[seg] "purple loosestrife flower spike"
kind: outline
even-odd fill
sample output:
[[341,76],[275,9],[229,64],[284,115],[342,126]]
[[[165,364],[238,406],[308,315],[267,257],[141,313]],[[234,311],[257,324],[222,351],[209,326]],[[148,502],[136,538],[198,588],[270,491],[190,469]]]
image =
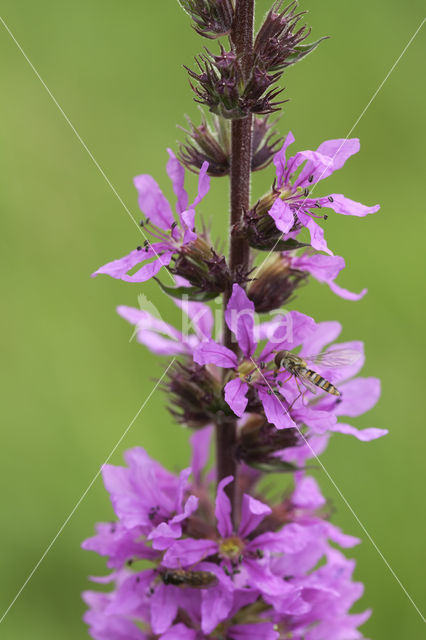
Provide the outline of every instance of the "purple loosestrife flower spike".
[[[301,25],[296,3],[275,2],[254,35],[254,0],[179,0],[198,34],[211,40],[227,36],[214,52],[206,49],[197,59],[198,71],[188,70],[197,101],[207,106],[214,116],[190,127],[178,157],[170,150],[167,171],[176,198],[175,212],[151,175],[135,177],[139,205],[146,218],[141,224],[149,240],[126,256],[105,265],[96,271],[124,281],[142,283],[154,277],[182,314],[181,327],[174,326],[141,294],[138,307],[121,305],[116,310],[133,328],[132,338],[158,356],[176,359],[161,383],[172,419],[190,430],[191,464],[179,473],[171,473],[138,446],[124,453],[126,466],[104,465],[101,473],[115,513],[114,521],[99,523],[82,547],[105,557],[108,574],[90,579],[104,591],[87,590],[83,596],[88,608],[84,617],[94,640],[351,640],[363,638],[358,628],[370,617],[370,610],[355,614],[350,611],[363,593],[363,585],[353,580],[355,562],[342,553],[361,542],[329,522],[333,511],[315,479],[308,475],[309,466],[324,450],[335,431],[367,443],[388,433],[377,427],[358,429],[355,419],[373,407],[380,397],[380,380],[359,375],[365,360],[362,341],[337,342],[342,328],[336,321],[319,322],[295,309],[278,311],[283,304],[293,305],[297,289],[314,278],[345,300],[361,300],[367,289],[355,294],[335,283],[345,264],[344,258],[330,253],[319,220],[328,218],[324,210],[360,217],[378,211],[335,193],[325,196],[315,194],[318,182],[340,169],[359,148],[359,140],[327,140],[314,151],[301,151],[288,158],[287,148],[295,141],[291,131],[283,142],[265,115],[279,109],[277,82],[288,67],[315,49],[320,41],[304,44],[310,29]],[[229,260],[215,249],[198,217],[213,177],[230,176]],[[274,161],[276,174],[270,193],[250,205],[250,174]],[[281,472],[279,500],[269,499],[261,479],[265,473]],[[185,188],[185,167],[198,175],[198,188],[192,203]],[[223,323],[206,303],[221,294],[223,306]],[[175,279],[172,288],[156,278],[163,266]],[[258,269],[253,250],[274,252]],[[274,315],[258,323],[256,313],[275,311]],[[214,464],[210,466],[213,434],[216,446]]]

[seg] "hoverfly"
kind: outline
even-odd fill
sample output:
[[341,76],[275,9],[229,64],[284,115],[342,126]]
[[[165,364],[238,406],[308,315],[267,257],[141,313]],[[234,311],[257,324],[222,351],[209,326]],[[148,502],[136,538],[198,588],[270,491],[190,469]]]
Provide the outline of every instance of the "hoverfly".
[[314,356],[305,356],[305,359],[286,350],[277,352],[275,358],[275,363],[277,370],[285,369],[290,375],[285,382],[294,376],[297,385],[300,391],[298,380],[310,391],[315,394],[318,389],[339,397],[341,392],[334,385],[308,366],[307,361],[311,361],[327,368],[334,368],[346,366],[354,363],[360,358],[361,354],[357,351],[353,349],[345,349],[343,348],[334,350],[323,352]]
[[201,571],[178,569],[163,569],[160,573],[161,579],[165,585],[172,585],[178,587],[186,587],[203,589],[217,584],[217,578],[215,574],[207,571]]

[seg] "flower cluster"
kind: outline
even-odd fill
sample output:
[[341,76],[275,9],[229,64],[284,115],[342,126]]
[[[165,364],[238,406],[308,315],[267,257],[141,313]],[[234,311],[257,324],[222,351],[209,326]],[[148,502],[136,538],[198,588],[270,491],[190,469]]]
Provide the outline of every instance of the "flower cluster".
[[314,198],[312,196],[318,182],[328,177],[335,171],[342,168],[348,158],[359,151],[359,139],[336,139],[323,142],[316,151],[302,151],[287,159],[286,155],[287,149],[295,140],[293,134],[289,132],[281,149],[274,157],[276,175],[272,192],[260,200],[251,211],[247,213],[245,222],[250,241],[253,247],[261,249],[270,249],[280,251],[282,247],[286,248],[286,240],[291,242],[305,227],[310,233],[310,245],[315,249],[332,255],[324,238],[324,231],[315,221],[319,219],[327,220],[328,214],[321,213],[324,208],[331,209],[340,214],[361,217],[377,212],[380,205],[367,206],[336,193]]
[[233,478],[222,479],[212,502],[209,484],[203,471],[211,428],[207,427],[195,433],[192,439],[192,466],[175,477],[148,456],[142,448],[135,448],[124,454],[128,467],[104,466],[103,476],[118,522],[98,524],[95,536],[85,541],[82,547],[105,556],[111,573],[105,577],[91,579],[99,583],[113,583],[113,590],[107,593],[90,591],[83,593],[89,607],[85,619],[95,640],[152,640],[181,640],[223,639],[242,640],[290,638],[312,640],[360,637],[354,629],[369,617],[369,611],[354,616],[348,613],[351,605],[362,596],[363,586],[352,580],[354,564],[332,545],[348,549],[360,541],[345,534],[323,518],[328,506],[315,481],[301,472],[297,474],[295,488],[278,503],[270,506],[257,497],[256,478],[247,473],[246,482],[250,492],[242,494],[241,520],[237,526],[232,524],[230,502],[224,490]]
[[[309,44],[302,44],[311,31],[306,26],[298,27],[299,21],[304,12],[296,13],[297,3],[293,2],[283,10],[281,0],[276,2],[266,16],[256,38],[250,58],[248,73],[246,61],[238,54],[236,44],[238,36],[229,26],[230,22],[223,19],[221,27],[212,28],[211,21],[206,16],[201,18],[199,10],[195,5],[208,4],[217,12],[219,2],[192,1],[181,4],[194,4],[194,9],[189,11],[198,26],[197,30],[203,35],[215,31],[217,37],[227,32],[230,36],[230,46],[226,49],[222,44],[217,55],[208,50],[196,58],[198,71],[194,71],[186,67],[191,81],[191,86],[196,96],[195,101],[208,107],[210,111],[226,119],[243,119],[249,114],[268,114],[279,110],[280,101],[275,100],[282,90],[273,85],[280,79],[285,68],[298,62],[315,49],[324,38]],[[227,6],[227,18],[229,13]]]
[[177,198],[176,207],[177,217],[176,221],[169,203],[154,179],[148,175],[139,175],[133,180],[138,193],[138,203],[146,218],[141,221],[141,226],[145,231],[145,241],[143,246],[139,246],[128,255],[108,263],[97,270],[93,275],[106,274],[114,278],[130,282],[144,282],[156,276],[163,267],[169,268],[172,273],[187,278],[196,289],[217,294],[224,290],[229,275],[225,258],[218,255],[212,247],[205,231],[197,233],[195,229],[195,211],[210,189],[210,179],[207,173],[208,164],[204,162],[199,173],[198,192],[194,200],[190,205],[184,185],[185,175],[184,169],[172,151],[168,149],[169,157],[167,171]]
[[[253,40],[254,0],[178,0],[200,35],[209,39],[229,38],[216,55],[208,51],[198,58],[199,73],[189,71],[197,98],[213,112],[210,125],[204,117],[199,128],[192,124],[177,158],[170,149],[167,170],[176,197],[175,214],[156,181],[149,174],[135,177],[144,243],[132,252],[99,268],[93,275],[104,274],[133,284],[154,278],[182,312],[182,327],[176,327],[144,307],[119,306],[117,312],[134,327],[133,337],[156,355],[175,358],[162,383],[171,417],[191,432],[192,464],[175,476],[138,447],[125,452],[126,467],[105,465],[101,471],[117,520],[96,525],[96,534],[83,543],[83,548],[105,556],[110,574],[91,580],[110,587],[108,591],[87,591],[82,595],[89,608],[84,616],[94,640],[260,640],[356,640],[363,637],[359,629],[371,612],[351,613],[352,606],[363,594],[363,585],[353,580],[354,564],[341,551],[359,543],[330,522],[332,510],[315,480],[308,475],[309,463],[320,456],[334,431],[367,443],[388,433],[376,427],[360,429],[351,421],[375,406],[380,394],[380,380],[359,375],[365,360],[363,343],[356,341],[337,342],[342,326],[336,321],[318,322],[308,314],[282,308],[311,277],[345,300],[359,301],[367,292],[354,293],[335,283],[346,262],[330,252],[318,221],[328,219],[323,210],[360,217],[376,212],[380,206],[366,206],[337,193],[313,197],[317,184],[340,168],[360,149],[358,139],[336,139],[323,142],[316,151],[302,151],[287,159],[287,149],[295,140],[290,131],[284,139],[277,136],[265,114],[277,109],[275,84],[285,68],[306,56],[320,43],[302,44],[310,29],[297,26],[300,18],[295,2],[283,10],[281,1],[275,2]],[[231,177],[231,212],[229,261],[212,243],[198,212],[210,187],[210,177]],[[271,191],[254,203],[249,202],[250,174],[274,161],[276,173]],[[261,482],[264,474],[280,472],[281,498],[271,499]],[[185,188],[185,167],[198,174],[198,189],[192,203]],[[216,464],[209,468],[212,434],[216,434]],[[172,287],[157,278],[163,267],[173,281]],[[215,318],[213,300],[220,296],[221,317]],[[256,314],[273,314],[259,321]]]

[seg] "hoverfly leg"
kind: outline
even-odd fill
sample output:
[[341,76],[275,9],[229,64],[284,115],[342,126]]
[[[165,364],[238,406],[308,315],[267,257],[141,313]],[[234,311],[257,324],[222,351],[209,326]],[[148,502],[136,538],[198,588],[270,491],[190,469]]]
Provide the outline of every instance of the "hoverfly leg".
[[298,399],[302,396],[302,402],[303,404],[304,395],[308,389],[302,390],[299,384],[299,382],[296,376],[295,375],[295,379],[297,387],[299,391],[299,395],[296,396],[296,397],[291,404],[288,409],[288,411],[290,411]]
[[[283,381],[281,381],[281,385],[282,385],[289,381],[293,376],[293,374],[290,374],[288,378]],[[278,370],[276,373],[278,374]],[[296,380],[297,382],[297,379]]]

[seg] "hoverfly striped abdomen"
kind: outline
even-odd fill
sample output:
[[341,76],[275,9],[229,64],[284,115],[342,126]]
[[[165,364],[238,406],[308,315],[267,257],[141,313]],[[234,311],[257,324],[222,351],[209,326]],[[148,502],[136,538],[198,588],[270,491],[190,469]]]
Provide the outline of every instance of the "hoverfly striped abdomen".
[[305,368],[301,378],[308,380],[317,387],[333,395],[340,396],[340,393],[336,387],[330,382],[316,372],[310,369]]
[[[309,389],[315,393],[315,387],[336,396],[340,396],[340,393],[334,385],[315,371],[309,368],[306,361],[299,356],[292,353],[286,350],[282,350],[277,353],[275,357],[275,365],[277,370],[284,369],[292,376],[299,380]],[[345,354],[342,360],[350,358]],[[325,358],[321,353],[317,358],[321,355],[323,362]],[[313,360],[316,358],[308,358],[307,359]]]

